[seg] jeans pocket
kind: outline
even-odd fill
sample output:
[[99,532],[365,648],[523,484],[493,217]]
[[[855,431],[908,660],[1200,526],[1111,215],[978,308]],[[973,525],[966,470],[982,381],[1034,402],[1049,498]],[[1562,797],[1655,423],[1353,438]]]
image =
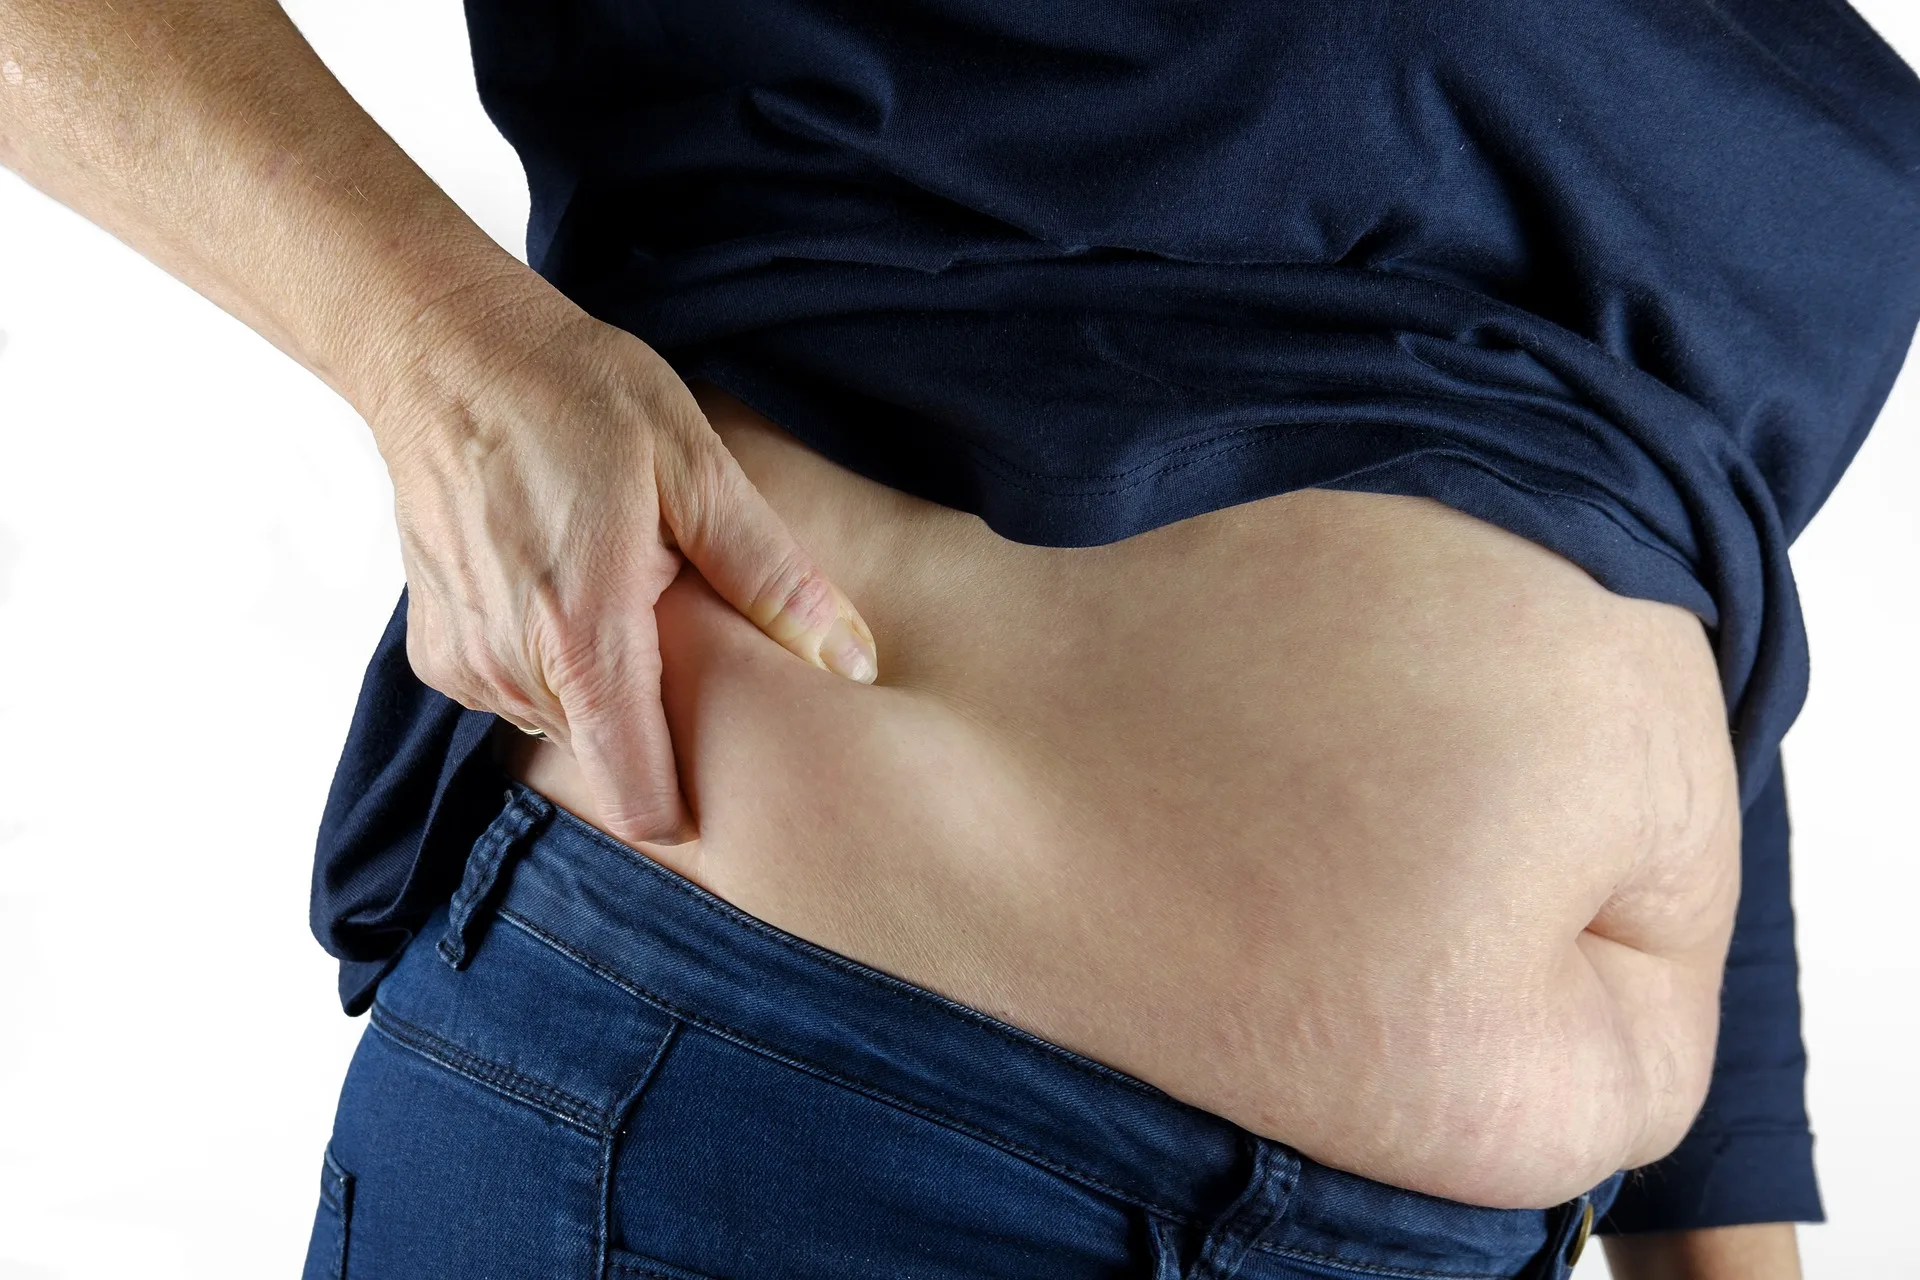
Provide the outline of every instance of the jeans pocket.
[[631,1269],[612,1274],[643,1280],[889,1280],[910,1275],[920,1280],[1086,1280],[1151,1274],[1141,1257],[1144,1227],[1137,1209],[1009,1149],[1008,1142],[894,1101],[879,1086],[690,1026],[673,1041],[620,1128],[608,1188],[608,1245]]
[[324,1154],[320,1198],[301,1280],[346,1280],[352,1211],[354,1178],[339,1164],[330,1145]]

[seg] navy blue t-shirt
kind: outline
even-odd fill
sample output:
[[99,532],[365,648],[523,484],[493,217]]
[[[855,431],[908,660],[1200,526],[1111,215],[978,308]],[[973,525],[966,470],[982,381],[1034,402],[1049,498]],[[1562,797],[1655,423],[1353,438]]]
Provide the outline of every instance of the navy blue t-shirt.
[[[1746,811],[1745,874],[1713,1086],[1704,1114],[1678,1153],[1632,1181],[1611,1218],[1623,1230],[1819,1217],[1806,1122],[1779,742],[1802,703],[1809,667],[1786,549],[1831,490],[1882,405],[1920,315],[1920,82],[1841,0],[1301,0],[467,0],[482,98],[529,172],[531,263],[584,308],[653,344],[685,378],[716,382],[834,461],[889,485],[979,515],[1005,538],[1054,546],[1101,544],[1221,507],[1310,485],[1427,496],[1534,540],[1579,564],[1613,591],[1690,608],[1708,625],[1719,662]],[[492,722],[419,685],[404,659],[404,600],[372,663],[320,834],[312,918],[355,1011],[431,909],[447,897],[500,792],[485,746]]]

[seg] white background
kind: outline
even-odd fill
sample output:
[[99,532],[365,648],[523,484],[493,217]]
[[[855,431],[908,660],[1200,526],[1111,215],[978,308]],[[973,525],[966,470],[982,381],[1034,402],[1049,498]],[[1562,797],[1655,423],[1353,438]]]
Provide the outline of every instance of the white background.
[[[264,341],[105,235],[0,170],[0,932],[0,1278],[247,1278],[298,1274],[336,1091],[360,1025],[339,1015],[332,965],[310,938],[305,917],[313,831],[366,659],[402,584],[385,476],[361,422],[341,401]],[[1912,1224],[1920,1127],[1919,841],[1911,828],[1920,762],[1920,368],[1912,368],[1835,496],[1794,551],[1814,645],[1813,694],[1788,743],[1814,1124],[1831,1223],[1802,1232],[1812,1277],[1920,1277],[1920,1235]],[[287,7],[350,90],[494,237],[518,251],[525,214],[524,180],[475,99],[458,0],[289,0]],[[1911,61],[1920,59],[1920,10],[1909,0],[1860,0],[1859,6]]]

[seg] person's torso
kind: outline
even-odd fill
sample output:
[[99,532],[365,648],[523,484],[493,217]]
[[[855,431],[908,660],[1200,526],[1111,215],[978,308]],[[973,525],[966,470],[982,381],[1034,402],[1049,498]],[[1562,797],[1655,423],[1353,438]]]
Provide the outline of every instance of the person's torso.
[[[877,627],[886,689],[829,688],[755,654],[741,621],[680,601],[678,745],[696,762],[689,784],[724,833],[698,880],[794,932],[984,1007],[1346,1168],[1464,1198],[1505,1198],[1552,1180],[1508,1131],[1480,1129],[1485,1165],[1434,1137],[1474,1129],[1491,1080],[1537,1137],[1607,1146],[1635,1042],[1711,1053],[1714,929],[1725,922],[1727,857],[1667,784],[1708,779],[1728,730],[1689,609],[1710,624],[1744,782],[1755,787],[1799,701],[1805,666],[1784,546],[1827,493],[1884,395],[1920,303],[1914,79],[1845,8],[1816,4],[1311,4],[470,2],[483,99],[528,163],[533,264],[594,313],[630,329],[880,490],[787,444],[782,469],[748,468]],[[1596,846],[1622,760],[1655,761],[1659,784],[1621,803],[1656,839],[1718,848],[1652,900],[1622,900],[1621,849]],[[459,849],[459,823],[435,811],[445,831],[409,847]],[[750,413],[709,400],[751,451]],[[1313,486],[1401,495],[1290,494]]]
[[[1492,1206],[1549,1206],[1678,1140],[1711,1063],[1718,968],[1734,906],[1739,818],[1714,664],[1697,620],[1679,608],[1613,596],[1574,566],[1514,536],[1421,499],[1310,491],[1242,505],[1099,548],[1043,549],[1002,540],[976,519],[887,490],[828,463],[710,388],[701,401],[747,473],[872,626],[881,652],[878,686],[862,687],[794,660],[687,572],[659,605],[669,725],[699,841],[643,850],[756,917],[1074,1049],[1334,1166],[1412,1189]],[[563,747],[515,741],[514,775],[592,822],[593,803]],[[1652,1138],[1641,1070],[1656,1058],[1667,1074]]]

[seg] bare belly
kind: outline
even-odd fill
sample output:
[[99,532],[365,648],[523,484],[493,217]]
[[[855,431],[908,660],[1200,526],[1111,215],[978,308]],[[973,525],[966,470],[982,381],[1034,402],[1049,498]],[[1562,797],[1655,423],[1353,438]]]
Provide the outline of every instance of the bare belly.
[[[1520,538],[1426,500],[1310,490],[1229,508],[1097,549],[1042,549],[1001,540],[975,518],[896,493],[826,462],[723,393],[697,385],[704,408],[750,476],[873,626],[881,679],[861,687],[793,659],[686,571],[659,603],[669,721],[699,840],[647,853],[771,924],[1011,1022],[1335,1166],[1398,1185],[1483,1205],[1544,1207],[1673,1147],[1702,1100],[1715,1039],[1718,984],[1737,891],[1739,808],[1716,669],[1700,622],[1682,609],[1612,595],[1572,564]],[[594,809],[564,748],[524,742],[508,752],[511,771],[589,821]]]

